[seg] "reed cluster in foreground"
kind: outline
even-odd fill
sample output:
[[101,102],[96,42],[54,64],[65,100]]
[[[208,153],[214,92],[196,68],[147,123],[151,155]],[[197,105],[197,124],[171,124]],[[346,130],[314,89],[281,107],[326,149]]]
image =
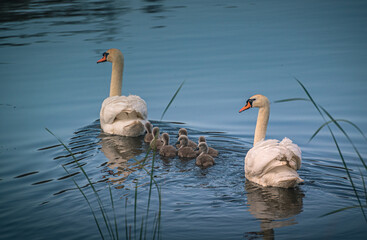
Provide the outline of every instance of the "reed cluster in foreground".
[[[358,126],[352,122],[348,120],[342,119],[336,119],[323,107],[314,100],[311,95],[302,82],[296,79],[299,84],[307,95],[307,98],[294,98],[286,99],[275,101],[275,103],[289,102],[294,101],[304,101],[311,102],[321,116],[324,122],[314,133],[310,138],[309,142],[313,140],[321,130],[325,127],[328,129],[335,145],[345,170],[352,188],[357,200],[358,204],[350,206],[345,207],[322,215],[321,217],[329,215],[349,209],[356,208],[360,208],[360,209],[367,224],[367,219],[366,215],[365,210],[367,210],[367,191],[365,182],[364,177],[367,172],[367,166],[363,158],[352,140],[347,133],[340,124],[340,122],[346,123],[354,127],[363,137],[367,141],[366,137]],[[360,175],[362,181],[362,185],[363,193],[358,193],[356,184],[352,177],[345,158],[342,152],[339,144],[331,127],[329,125],[334,124],[343,134],[352,146],[359,159],[363,166],[364,170],[359,169]]]

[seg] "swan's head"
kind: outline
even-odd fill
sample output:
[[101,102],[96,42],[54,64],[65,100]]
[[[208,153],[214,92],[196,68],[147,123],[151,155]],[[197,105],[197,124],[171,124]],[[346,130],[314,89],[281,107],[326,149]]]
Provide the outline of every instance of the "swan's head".
[[209,149],[206,143],[205,142],[201,142],[201,144],[200,142],[198,146],[199,152],[204,153],[206,153],[207,154],[209,150]]
[[169,137],[168,133],[163,133],[162,136],[162,140],[163,138],[164,145],[169,145]]
[[152,124],[150,122],[146,122],[145,124],[145,128],[147,132],[148,133],[152,133]]
[[184,128],[180,128],[178,132],[178,136],[184,135],[187,136],[188,134],[186,129]]
[[182,135],[178,138],[178,142],[177,140],[176,144],[179,144],[184,147],[188,145],[188,137],[184,135]]
[[114,48],[112,48],[103,53],[103,54],[101,59],[96,62],[99,63],[100,63],[108,61],[110,62],[121,61],[123,60],[123,56],[122,52],[118,49]]
[[270,103],[267,97],[266,97],[262,95],[258,94],[249,98],[246,102],[245,106],[238,111],[241,112],[253,107],[255,107],[260,108],[265,107],[270,105]]
[[198,141],[199,143],[206,142],[206,140],[204,136],[200,136]]
[[159,138],[160,131],[158,127],[154,127],[152,133],[154,138]]

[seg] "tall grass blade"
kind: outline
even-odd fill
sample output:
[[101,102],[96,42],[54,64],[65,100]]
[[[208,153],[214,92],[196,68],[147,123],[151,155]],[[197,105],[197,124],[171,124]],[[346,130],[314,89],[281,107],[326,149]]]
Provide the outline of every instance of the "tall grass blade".
[[364,179],[364,177],[360,169],[359,170],[360,172],[363,185],[364,192],[366,201],[366,206],[367,204],[367,191]]
[[116,213],[115,211],[113,198],[110,183],[109,185],[108,183],[110,196],[112,209],[113,210],[114,218],[115,229],[116,239],[119,239],[118,231],[117,222]]
[[125,235],[126,239],[129,239],[128,225],[127,216],[127,203],[128,199],[126,197],[125,200]]
[[97,199],[100,209],[102,215],[107,229],[111,238],[114,239],[114,237],[112,233],[112,230],[111,225],[101,200],[98,193],[94,187],[94,186],[84,169],[80,164],[79,162],[70,149],[63,143],[61,139],[57,137],[54,133],[47,128],[45,128],[50,134],[56,138],[59,142],[69,153],[77,164],[77,165],[81,170],[83,174],[87,180],[93,191]]
[[[87,197],[75,180],[73,176],[72,179],[72,180],[85,199],[91,211],[96,224],[99,232],[101,236],[101,237],[103,240],[105,239],[100,226],[90,202],[89,201]],[[69,171],[63,166],[62,166],[65,171],[69,174]]]
[[[338,151],[340,157],[344,166],[350,182],[351,184],[356,197],[357,197],[358,202],[364,217],[364,218],[367,223],[367,218],[361,203],[359,196],[357,192],[352,178],[349,171],[346,163],[339,146],[333,132],[328,124],[327,126],[331,134]],[[296,78],[297,81],[303,89],[310,100],[318,111],[319,113],[322,117],[325,123],[326,122],[327,122],[317,103],[314,100],[303,84]],[[329,117],[334,123],[335,121],[329,113],[325,111],[324,111]]]
[[[354,205],[352,206],[346,207],[336,210],[329,212],[320,216],[320,217],[324,217],[330,215],[343,211],[350,209],[356,208],[360,208],[360,206],[358,205]],[[364,205],[361,206],[363,207],[367,207],[367,205],[362,206]]]
[[174,100],[178,93],[181,89],[183,85],[185,82],[185,80],[184,80],[176,91],[175,93],[166,107],[161,116],[160,120],[162,120],[166,112],[169,108],[171,104]]
[[349,136],[340,125],[338,122],[336,122],[334,118],[322,107],[321,108],[328,116],[340,130],[345,136],[351,144],[357,154],[359,158],[366,170],[367,170],[367,166],[358,150],[351,139],[350,138]]
[[158,219],[158,240],[160,239],[161,221],[161,205],[162,207],[161,201],[162,197],[161,196],[161,186],[158,190],[159,194],[159,204]]
[[274,101],[274,103],[281,103],[285,102],[298,101],[310,101],[309,99],[303,98],[288,98],[290,99],[286,99],[278,100]]
[[[367,139],[363,132],[362,131],[357,125],[352,122],[348,120],[342,119],[335,119],[335,122],[331,120],[327,122],[326,122],[319,127],[312,136],[309,141],[309,142],[313,140],[313,139],[318,133],[320,131],[327,125],[332,124],[330,123],[341,122],[345,122],[351,125],[355,128],[356,128],[356,130],[360,132],[360,133],[364,138],[367,142]],[[321,105],[320,107],[322,108]]]
[[139,239],[142,240],[143,232],[144,222],[144,218],[142,215],[142,218],[140,230],[140,235]]
[[148,201],[147,205],[146,220],[146,224],[145,228],[144,239],[146,239],[147,223],[148,223],[149,215],[150,203],[151,199],[151,195],[153,180],[154,176],[153,178],[154,167],[155,157],[156,152],[154,150],[153,152],[152,165],[150,175],[150,181],[149,188]]
[[134,239],[136,239],[136,223],[137,209],[137,205],[138,189],[138,180],[136,180],[135,192],[134,207]]

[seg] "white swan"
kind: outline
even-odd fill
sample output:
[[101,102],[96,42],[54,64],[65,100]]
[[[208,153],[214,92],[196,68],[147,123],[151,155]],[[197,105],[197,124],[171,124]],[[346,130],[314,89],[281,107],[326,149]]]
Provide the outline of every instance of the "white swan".
[[135,137],[144,134],[145,130],[144,126],[147,121],[147,106],[145,101],[138,96],[134,95],[125,96],[121,96],[122,84],[122,77],[124,61],[124,57],[120,50],[116,49],[109,49],[104,53],[102,58],[96,62],[99,63],[108,61],[112,63],[112,68],[110,88],[110,96],[103,101],[100,113],[100,122],[102,130],[107,133],[112,134]]
[[265,186],[281,187],[286,188],[295,187],[298,183],[303,182],[296,171],[301,167],[301,149],[289,139],[285,138],[280,142],[277,140],[265,140],[266,131],[270,112],[270,104],[268,98],[262,95],[255,95],[247,100],[246,104],[239,112],[246,110],[252,107],[257,107],[259,110],[255,132],[254,141],[254,146],[248,152],[245,158],[245,174],[247,179],[260,185]]

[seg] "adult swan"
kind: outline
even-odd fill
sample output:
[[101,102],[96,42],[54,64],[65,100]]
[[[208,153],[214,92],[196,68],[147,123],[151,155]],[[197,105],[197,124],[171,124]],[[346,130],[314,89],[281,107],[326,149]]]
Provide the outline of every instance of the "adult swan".
[[142,135],[145,131],[144,125],[147,121],[147,106],[145,101],[138,96],[134,95],[125,96],[121,96],[122,84],[122,77],[124,61],[124,57],[120,50],[116,49],[110,49],[103,53],[103,57],[96,62],[99,63],[108,61],[112,63],[112,68],[110,88],[110,96],[103,101],[100,113],[100,122],[102,130],[106,133],[134,137]]
[[254,141],[254,146],[248,152],[245,158],[245,174],[247,179],[260,185],[265,186],[279,187],[288,188],[295,187],[298,183],[303,182],[296,171],[301,167],[301,149],[289,139],[285,138],[280,142],[277,140],[265,140],[266,131],[268,123],[270,111],[270,104],[268,98],[262,95],[255,95],[246,101],[246,105],[238,112],[241,112],[253,107],[259,108],[259,110],[255,132]]

